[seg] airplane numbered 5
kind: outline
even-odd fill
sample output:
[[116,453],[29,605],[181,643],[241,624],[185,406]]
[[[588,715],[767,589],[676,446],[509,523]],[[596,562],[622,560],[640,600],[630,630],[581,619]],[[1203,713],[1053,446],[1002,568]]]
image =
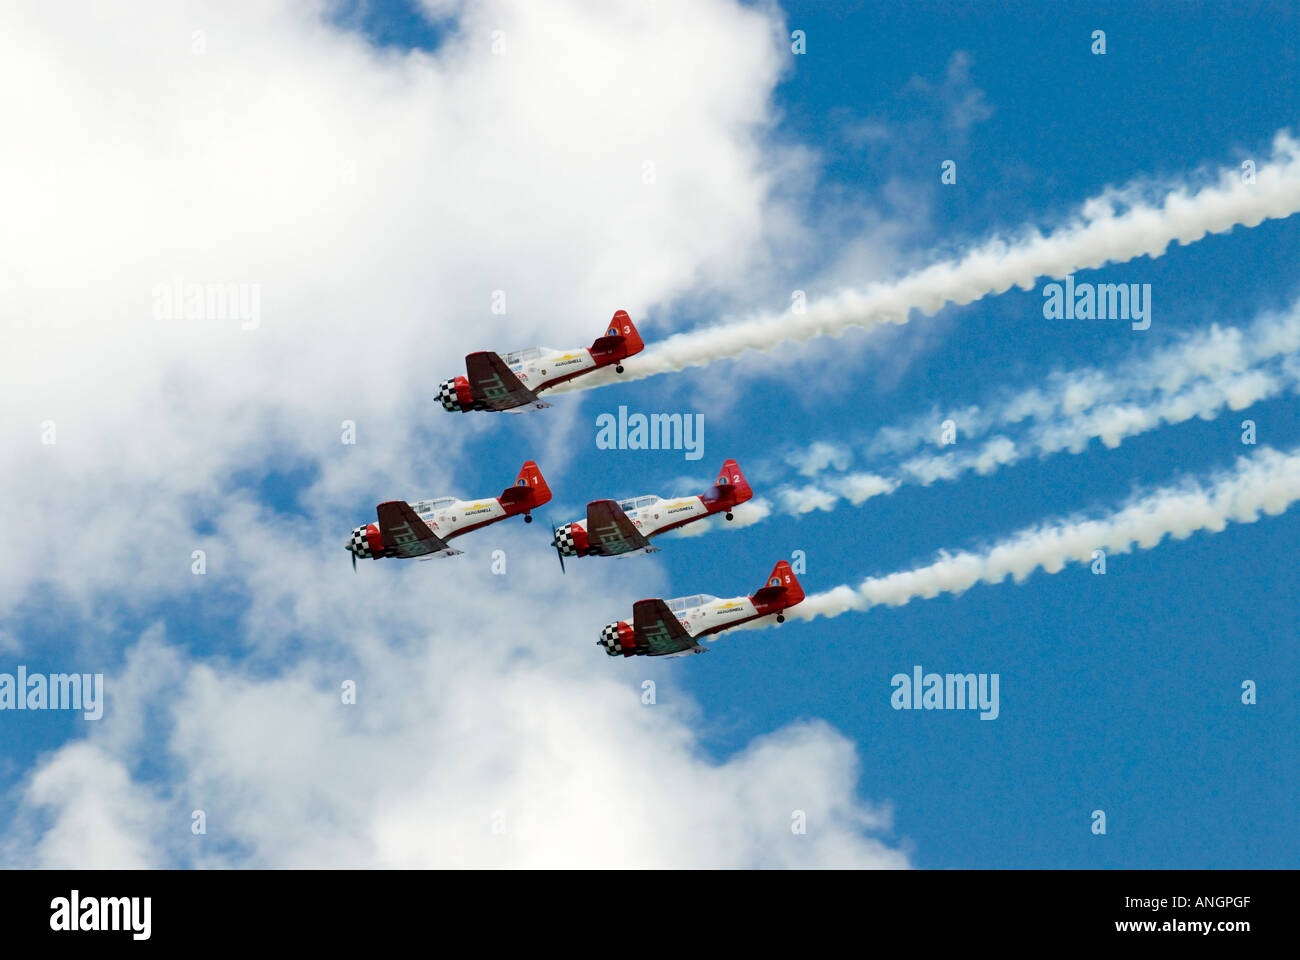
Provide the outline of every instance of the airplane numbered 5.
[[667,600],[645,599],[634,604],[632,622],[616,621],[605,626],[597,643],[610,656],[684,656],[707,652],[698,642],[698,638],[715,634],[742,624],[751,622],[780,623],[786,620],[783,611],[800,603],[805,594],[789,563],[782,560],[776,565],[764,586],[751,595],[723,600],[709,595],[698,595]]
[[351,553],[354,570],[358,558],[430,558],[456,555],[464,552],[450,546],[446,541],[521,513],[527,523],[532,521],[530,511],[550,501],[552,494],[535,462],[525,462],[514,483],[499,496],[474,501],[447,497],[417,501],[413,504],[401,500],[382,503],[377,506],[377,522],[354,528],[344,547]]
[[537,396],[540,392],[600,368],[613,365],[618,373],[623,373],[622,361],[640,352],[645,346],[626,310],[618,310],[603,334],[589,347],[564,351],[541,347],[534,347],[502,355],[489,351],[474,352],[466,357],[466,376],[458,376],[440,383],[439,397],[442,407],[451,412],[490,411],[525,412],[551,406]]

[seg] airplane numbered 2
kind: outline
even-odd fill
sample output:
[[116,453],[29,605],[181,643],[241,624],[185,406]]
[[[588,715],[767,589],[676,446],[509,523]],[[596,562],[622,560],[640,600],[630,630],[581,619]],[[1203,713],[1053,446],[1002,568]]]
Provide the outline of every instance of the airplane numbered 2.
[[783,611],[800,603],[806,596],[789,563],[782,560],[776,565],[764,586],[750,596],[722,600],[709,595],[698,595],[670,600],[646,599],[634,603],[632,622],[616,621],[605,626],[597,643],[609,656],[684,656],[707,652],[698,642],[698,638],[718,633],[741,624],[761,621],[781,623],[785,620]]
[[532,521],[530,511],[550,501],[552,494],[535,462],[525,462],[514,483],[499,496],[469,501],[448,497],[418,501],[413,504],[401,500],[382,503],[377,506],[377,522],[354,528],[345,545],[351,554],[354,569],[358,558],[427,558],[451,556],[464,553],[446,543],[451,539],[515,515],[523,514],[526,523]]
[[540,392],[600,368],[613,365],[618,373],[623,373],[622,361],[644,349],[643,341],[626,311],[618,310],[603,334],[589,347],[564,351],[541,347],[530,348],[501,355],[490,351],[471,353],[466,358],[466,376],[458,376],[440,383],[439,399],[445,409],[452,412],[489,411],[525,412],[551,406],[537,396]]
[[562,524],[555,528],[552,543],[559,555],[562,568],[565,556],[629,556],[655,552],[660,549],[649,544],[649,538],[723,511],[729,521],[733,518],[732,509],[753,497],[752,490],[734,459],[728,459],[722,466],[714,486],[703,494],[670,499],[650,495],[617,501],[599,500],[588,503],[586,520]]

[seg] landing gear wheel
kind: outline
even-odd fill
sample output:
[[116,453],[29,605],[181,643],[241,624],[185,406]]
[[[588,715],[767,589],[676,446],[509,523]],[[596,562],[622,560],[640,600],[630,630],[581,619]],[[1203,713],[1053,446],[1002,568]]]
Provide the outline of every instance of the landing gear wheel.
[[777,614],[777,620],[778,624],[785,622],[785,618],[783,614]]
[[730,521],[734,519],[734,514],[728,511],[725,515],[726,520]]
[[533,519],[531,516],[526,514],[524,518],[525,523],[532,523]]
[[620,364],[615,367],[617,373],[621,374],[625,371],[623,365]]

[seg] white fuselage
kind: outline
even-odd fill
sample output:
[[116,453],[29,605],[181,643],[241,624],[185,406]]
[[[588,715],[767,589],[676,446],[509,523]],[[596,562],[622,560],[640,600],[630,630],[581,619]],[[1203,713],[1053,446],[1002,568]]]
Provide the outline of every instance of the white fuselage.
[[[761,614],[749,597],[721,599],[708,595],[698,595],[663,601],[689,636],[694,639],[715,634],[742,625],[765,626],[777,622],[778,612]],[[635,635],[633,622],[620,621],[606,626],[598,643],[610,654],[623,653],[621,637]],[[696,643],[692,647],[661,656],[668,657],[683,657],[705,652],[706,648]]]
[[[449,497],[417,501],[409,504],[411,508],[436,536],[445,542],[455,537],[508,517],[512,513],[496,497],[473,501],[464,501]],[[369,558],[388,556],[391,543],[384,542],[378,525],[374,520],[353,529],[350,538],[345,544],[354,557]],[[430,556],[451,556],[462,552],[448,545],[446,549]],[[401,531],[390,531],[390,536],[401,536]]]
[[446,540],[509,516],[497,498],[465,501],[453,498],[440,498],[413,502],[411,507],[439,538]]
[[669,608],[678,618],[682,625],[693,638],[714,633],[745,622],[770,619],[775,623],[776,613],[761,618],[752,601],[747,597],[724,599],[703,595],[693,597],[677,598],[666,601]]
[[576,348],[567,352],[544,347],[535,347],[506,354],[502,359],[524,386],[535,393],[570,379],[575,376],[600,366],[587,348]]
[[[638,532],[648,538],[709,515],[709,510],[700,496],[690,496],[672,499],[662,499],[657,496],[649,495],[618,501],[620,507],[631,521]],[[585,520],[574,522],[581,529],[586,529]]]

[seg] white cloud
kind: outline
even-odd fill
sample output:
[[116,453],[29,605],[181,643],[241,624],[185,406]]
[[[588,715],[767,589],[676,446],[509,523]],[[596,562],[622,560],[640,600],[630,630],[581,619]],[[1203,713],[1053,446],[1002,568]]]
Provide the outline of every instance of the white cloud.
[[841,471],[847,468],[852,459],[852,451],[840,445],[818,440],[807,448],[788,457],[787,462],[796,467],[800,475],[808,477],[819,475],[830,468]]
[[840,489],[843,496],[856,506],[875,496],[891,493],[897,488],[899,482],[878,475],[866,473],[855,473],[847,476],[840,482]]
[[[161,820],[162,807],[148,789],[132,781],[124,762],[83,741],[61,747],[34,772],[21,798],[25,805],[6,839],[6,861],[12,864],[31,864],[50,869],[122,868],[129,869],[161,866],[160,859],[147,838]],[[51,818],[44,830],[36,827],[37,812]],[[20,846],[19,837],[32,844],[30,854]]]
[[[51,501],[78,505],[78,536],[55,524],[44,569],[82,594],[108,586],[114,569],[136,562],[140,580],[159,582],[172,558],[143,548],[148,531],[185,529],[187,507],[206,506],[232,467],[319,461],[325,472],[314,495],[320,507],[339,507],[376,488],[378,473],[398,489],[449,483],[460,440],[492,425],[444,414],[433,402],[437,381],[456,372],[469,349],[593,340],[615,307],[643,311],[691,286],[741,284],[766,242],[770,194],[762,139],[770,122],[768,96],[785,63],[774,24],[764,13],[721,2],[682,5],[688,16],[626,4],[475,4],[438,54],[375,52],[354,35],[327,27],[316,4],[286,3],[186,8],[160,2],[80,29],[43,5],[0,12],[8,45],[0,80],[32,94],[0,105],[0,120],[21,146],[0,157],[6,200],[6,351],[30,359],[9,369],[3,388],[13,504]],[[155,294],[180,278],[189,283],[257,285],[262,311],[259,329],[243,331],[234,320],[155,320]],[[39,574],[14,556],[2,569],[7,604]],[[122,505],[121,511],[79,511],[90,483]],[[429,424],[438,436],[438,453],[411,447],[409,423]],[[702,83],[679,65],[719,60],[730,66]],[[357,423],[357,447],[338,443],[343,419]],[[488,36],[508,27],[507,53],[493,56]],[[507,315],[488,309],[494,290],[505,291]],[[54,447],[39,443],[47,420],[57,429]],[[192,52],[193,30],[205,34],[204,53]],[[557,426],[573,414],[552,410]]]
[[[610,662],[594,645],[602,617],[624,615],[655,569],[631,587],[600,563],[560,576],[530,529],[478,534],[473,555],[430,564],[375,564],[352,576],[340,544],[360,505],[394,495],[493,491],[510,478],[478,477],[460,454],[465,441],[500,425],[438,410],[434,391],[470,348],[590,342],[616,307],[635,313],[701,288],[721,297],[745,289],[792,223],[772,195],[771,92],[787,62],[774,12],[726,2],[438,4],[460,20],[437,53],[378,51],[327,21],[328,5],[285,1],[243,5],[138,3],[109,17],[75,18],[36,2],[0,8],[0,83],[25,93],[0,102],[5,219],[1,315],[10,365],[0,388],[6,521],[41,533],[41,559],[13,550],[0,561],[0,609],[10,611],[40,585],[106,631],[117,614],[180,599],[186,609],[144,636],[106,680],[111,709],[88,736],[48,753],[22,785],[5,860],[51,866],[398,864],[905,865],[904,857],[872,838],[888,821],[858,798],[853,747],[821,723],[778,730],[721,764],[703,758],[685,706],[643,706],[637,683],[663,668]],[[154,309],[174,281],[238,285],[261,306],[255,330],[231,318],[167,319]],[[253,482],[274,468],[314,475],[292,517],[267,510]],[[236,633],[205,655],[186,628],[204,612],[244,611]],[[567,466],[554,435],[542,467],[558,489]],[[482,559],[500,542],[512,572],[494,579]],[[577,414],[557,403],[549,422],[561,436]],[[338,683],[356,678],[359,704],[340,705]],[[189,835],[191,809],[207,812],[208,836]],[[808,812],[808,836],[790,833],[792,810]],[[206,550],[207,575],[191,575],[191,550]],[[357,445],[340,443],[343,420],[356,423]],[[488,310],[495,290],[505,291],[507,315]],[[493,55],[490,36],[503,29],[507,51]],[[495,810],[505,813],[505,834],[490,832]],[[157,751],[162,774],[141,765]]]
[[[518,608],[488,604],[474,612],[455,610],[428,635],[427,594],[412,587],[430,573],[419,569],[348,590],[332,585],[322,620],[335,624],[316,655],[277,671],[200,661],[168,646],[154,630],[131,649],[125,669],[109,677],[110,706],[87,740],[57,750],[36,769],[5,847],[8,862],[37,865],[319,866],[906,866],[905,857],[876,838],[890,829],[889,812],[856,799],[858,764],[851,742],[819,721],[780,729],[720,763],[706,759],[695,732],[699,719],[689,699],[673,695],[681,664],[629,663],[606,657],[595,645],[600,615],[625,615],[632,596],[601,582],[599,611],[589,596],[555,596],[535,569],[526,569],[512,589],[521,607],[546,610],[540,627],[521,624]],[[192,810],[203,810],[208,833],[200,838],[190,834]],[[658,704],[642,703],[642,682],[658,683]],[[141,777],[145,765],[169,770],[165,783]],[[342,683],[355,682],[356,704],[342,703]],[[790,830],[798,810],[808,819],[806,835]],[[743,655],[743,640],[711,655]],[[152,731],[135,721],[146,712],[155,716]],[[41,818],[53,823],[47,831],[32,830]]]
[[818,511],[828,511],[833,509],[839,499],[837,495],[818,485],[808,484],[803,486],[782,488],[776,492],[783,508],[787,513],[802,514]]

